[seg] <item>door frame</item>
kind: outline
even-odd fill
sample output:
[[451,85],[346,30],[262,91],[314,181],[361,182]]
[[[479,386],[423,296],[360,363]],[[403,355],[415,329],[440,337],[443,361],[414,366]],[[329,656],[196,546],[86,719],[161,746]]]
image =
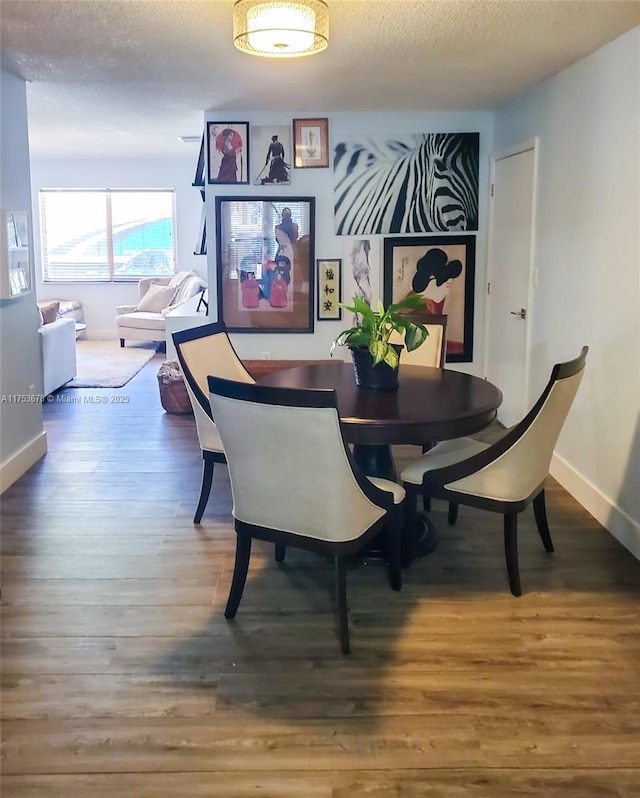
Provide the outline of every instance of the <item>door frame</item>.
[[489,287],[492,280],[494,248],[494,203],[493,188],[495,184],[496,162],[532,150],[534,158],[533,165],[531,235],[529,254],[529,263],[525,341],[524,385],[525,413],[528,409],[529,399],[531,360],[532,323],[534,315],[534,289],[537,285],[538,274],[535,268],[538,196],[539,152],[540,141],[538,136],[525,140],[508,148],[492,153],[490,161],[489,202],[489,215],[487,261],[487,275],[485,287],[486,308],[484,326],[483,360],[482,365],[484,378],[487,379],[487,369],[489,357],[489,327],[491,319],[492,305]]

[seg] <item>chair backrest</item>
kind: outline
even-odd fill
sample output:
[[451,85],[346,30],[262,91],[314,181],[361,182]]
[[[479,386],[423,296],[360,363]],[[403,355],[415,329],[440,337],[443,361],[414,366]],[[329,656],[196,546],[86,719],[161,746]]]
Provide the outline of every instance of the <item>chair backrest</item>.
[[256,384],[241,383],[209,377],[210,402],[227,459],[233,496],[233,516],[238,521],[321,541],[344,542],[356,540],[386,514],[375,502],[377,489],[361,474],[343,440],[334,390],[277,389]]
[[213,420],[208,395],[207,376],[212,375],[242,382],[254,382],[253,378],[244,367],[235,350],[227,334],[225,326],[221,321],[186,330],[175,332],[172,335],[178,357],[194,412],[200,444],[203,449],[221,450],[221,442]]
[[[450,466],[446,480],[448,488],[503,501],[517,501],[530,498],[543,483],[548,474],[553,451],[583,376],[588,349],[585,345],[578,357],[570,361],[554,365],[548,384],[538,400],[523,420],[513,427],[496,443],[458,466]],[[461,469],[468,474],[457,479],[456,468]]]
[[[447,315],[421,315],[405,314],[410,318],[423,324],[430,334],[421,346],[410,352],[405,347],[401,354],[400,362],[405,365],[428,366],[443,368],[445,364],[446,338]],[[391,343],[403,343],[402,337],[394,331],[390,339]]]

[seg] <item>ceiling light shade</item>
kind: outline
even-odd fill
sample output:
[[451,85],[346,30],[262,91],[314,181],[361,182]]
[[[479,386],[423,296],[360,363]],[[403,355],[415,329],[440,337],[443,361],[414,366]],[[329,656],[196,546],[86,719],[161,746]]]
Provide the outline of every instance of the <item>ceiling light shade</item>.
[[233,21],[234,29],[234,43],[237,48],[246,53],[267,57],[295,57],[317,53],[325,49],[328,43],[328,8],[325,0],[235,0]]

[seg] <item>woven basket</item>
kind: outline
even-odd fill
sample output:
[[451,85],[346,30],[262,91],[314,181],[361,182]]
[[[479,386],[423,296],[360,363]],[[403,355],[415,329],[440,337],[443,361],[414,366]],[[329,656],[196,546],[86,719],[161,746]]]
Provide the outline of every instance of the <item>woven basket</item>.
[[166,412],[174,414],[187,414],[193,412],[189,397],[179,365],[179,361],[167,361],[163,363],[158,372],[157,376],[159,387],[160,399],[162,406]]

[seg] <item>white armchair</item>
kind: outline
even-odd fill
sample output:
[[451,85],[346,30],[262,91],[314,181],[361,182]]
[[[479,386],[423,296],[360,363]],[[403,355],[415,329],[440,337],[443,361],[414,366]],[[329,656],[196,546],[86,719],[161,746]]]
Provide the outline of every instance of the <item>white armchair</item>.
[[177,273],[170,278],[154,277],[144,278],[139,281],[139,300],[137,305],[125,305],[116,307],[116,324],[121,347],[125,346],[125,340],[144,341],[166,341],[165,314],[197,294],[208,285],[197,273],[184,271]]

